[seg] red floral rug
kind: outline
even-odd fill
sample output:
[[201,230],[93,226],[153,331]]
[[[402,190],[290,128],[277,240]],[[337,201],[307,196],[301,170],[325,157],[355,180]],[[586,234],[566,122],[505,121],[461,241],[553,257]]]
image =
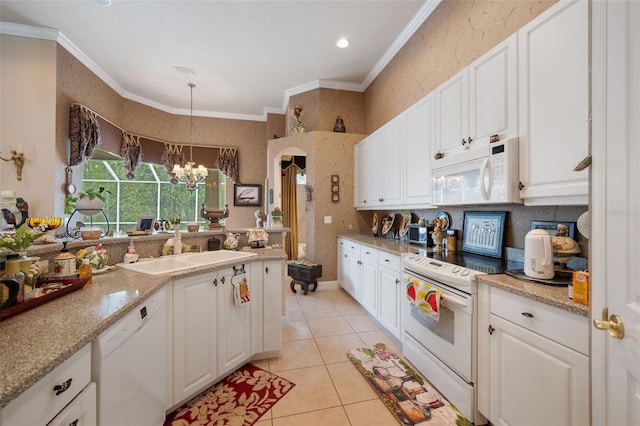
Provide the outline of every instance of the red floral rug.
[[380,398],[401,423],[407,425],[446,425],[471,426],[472,424],[452,405],[423,377],[415,371],[398,355],[391,351],[382,343],[378,343],[370,347],[358,348],[347,351],[347,356],[374,389]]
[[295,386],[295,384],[269,372],[248,363],[224,379],[167,416],[164,426],[213,425],[252,425],[279,400]]

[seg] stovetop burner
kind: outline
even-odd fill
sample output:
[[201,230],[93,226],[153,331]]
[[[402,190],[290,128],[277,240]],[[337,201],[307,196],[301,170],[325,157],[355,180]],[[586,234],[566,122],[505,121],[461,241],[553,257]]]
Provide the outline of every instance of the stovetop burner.
[[512,269],[506,259],[500,259],[457,251],[455,252],[444,251],[436,252],[429,248],[424,249],[420,248],[417,252],[418,255],[459,266],[486,274],[498,274],[503,273],[508,269]]

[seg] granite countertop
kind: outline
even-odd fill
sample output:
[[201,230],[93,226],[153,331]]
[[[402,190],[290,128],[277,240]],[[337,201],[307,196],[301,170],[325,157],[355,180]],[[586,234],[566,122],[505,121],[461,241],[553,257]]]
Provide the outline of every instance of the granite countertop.
[[495,275],[482,275],[478,277],[479,281],[488,285],[543,303],[571,312],[588,317],[590,316],[589,306],[577,303],[568,298],[568,290],[566,286],[559,286],[547,285],[529,281],[521,280],[505,274],[497,274]]
[[[488,285],[502,289],[506,291],[571,312],[588,317],[590,314],[588,306],[577,303],[568,298],[568,291],[566,286],[559,286],[547,285],[515,278],[505,274],[497,274],[493,275],[479,275],[478,280]],[[341,233],[337,237],[347,239],[376,248],[397,254],[410,253],[417,253],[419,248],[425,248],[422,246],[418,246],[392,239],[380,238],[367,235],[352,233]]]
[[[119,268],[109,272],[92,276],[93,284],[8,319],[0,322],[0,408],[5,406],[14,399],[132,310],[151,295],[166,286],[176,276],[182,277],[201,273],[205,270],[216,270],[239,262],[231,261],[216,265],[200,268],[188,272],[150,276]],[[268,260],[286,260],[286,253],[281,249],[258,251],[258,256],[242,260],[242,264]]]

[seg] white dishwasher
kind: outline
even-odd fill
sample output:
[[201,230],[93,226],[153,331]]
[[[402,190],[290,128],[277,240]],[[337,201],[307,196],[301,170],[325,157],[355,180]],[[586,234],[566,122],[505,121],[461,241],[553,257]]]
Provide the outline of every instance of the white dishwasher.
[[141,304],[102,334],[93,342],[92,353],[92,380],[96,382],[98,389],[97,406],[99,426],[152,426],[163,425],[165,418],[166,380],[166,290],[162,289]]

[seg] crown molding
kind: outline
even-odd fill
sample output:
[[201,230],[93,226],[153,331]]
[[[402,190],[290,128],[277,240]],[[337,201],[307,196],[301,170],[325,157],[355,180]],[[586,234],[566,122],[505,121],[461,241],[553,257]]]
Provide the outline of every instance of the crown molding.
[[11,35],[34,38],[57,41],[57,39],[60,33],[58,30],[47,28],[37,27],[21,24],[6,22],[0,22],[0,34],[4,34]]
[[361,84],[363,92],[368,87],[389,63],[393,58],[413,35],[418,28],[422,25],[435,9],[443,0],[425,0],[423,5],[416,14],[412,20],[408,23],[403,32],[399,34],[390,47],[370,71]]

